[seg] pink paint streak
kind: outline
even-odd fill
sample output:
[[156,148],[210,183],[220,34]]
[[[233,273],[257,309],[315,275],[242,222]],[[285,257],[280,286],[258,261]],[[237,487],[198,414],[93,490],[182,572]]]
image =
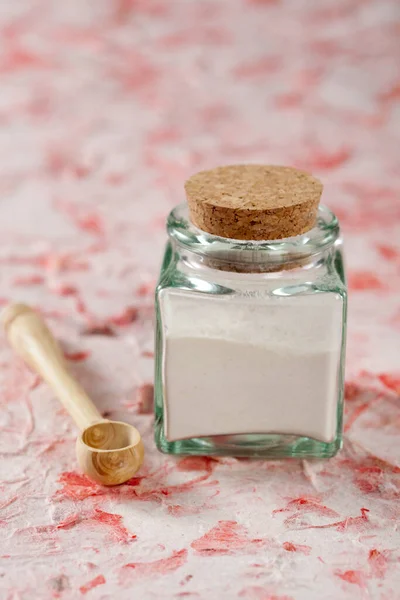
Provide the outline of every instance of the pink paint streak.
[[399,395],[400,395],[400,376],[388,374],[382,373],[384,374],[379,375],[379,380],[389,389]]
[[262,77],[278,71],[280,65],[280,61],[279,57],[274,56],[272,57],[264,57],[254,61],[246,63],[240,64],[234,69],[234,75],[239,78],[253,78]]
[[160,474],[151,474],[132,478],[123,486],[112,488],[105,488],[93,482],[84,475],[74,472],[63,472],[58,480],[62,484],[62,488],[56,493],[56,497],[67,498],[74,500],[81,501],[93,496],[113,495],[126,497],[132,500],[156,502],[161,503],[167,498],[173,497],[174,495],[190,491],[200,484],[215,485],[217,481],[208,481],[211,472],[207,471],[190,480],[180,484],[172,485],[160,485]]
[[187,557],[188,553],[186,549],[181,549],[183,550],[173,552],[173,554],[169,557],[149,562],[141,562],[129,563],[123,566],[121,570],[123,578],[128,575],[131,579],[132,575],[141,577],[142,576],[153,576],[164,575],[177,570],[187,562]]
[[127,528],[123,525],[123,520],[121,515],[106,512],[96,507],[94,510],[87,513],[75,513],[70,515],[66,518],[55,525],[48,525],[30,528],[36,531],[44,531],[50,533],[62,530],[68,530],[80,525],[91,525],[100,526],[104,529],[111,531],[114,541],[121,543],[126,543],[136,539],[136,535],[130,533]]
[[102,220],[99,215],[95,214],[87,214],[80,217],[76,217],[75,222],[78,227],[84,231],[96,234],[97,235],[104,235],[105,228]]
[[345,410],[345,417],[344,432],[348,432],[361,415],[367,411],[371,405],[371,401],[367,401],[362,403],[361,403],[354,407],[353,406],[350,412],[347,407]]
[[[164,501],[165,497],[172,497],[177,494],[187,492],[194,489],[199,484],[205,482],[209,479],[210,473],[206,473],[181,484],[173,485],[167,485],[161,486],[154,481],[147,482],[146,478],[140,477],[133,478],[126,483],[134,488],[131,491],[131,496],[143,501],[151,501],[160,502]],[[207,482],[208,486],[217,483],[215,482]]]
[[87,326],[82,330],[82,335],[96,335],[108,337],[115,337],[116,333],[112,327],[107,322],[101,321],[91,320]]
[[104,584],[106,583],[106,580],[103,575],[98,575],[98,576],[79,588],[81,593],[84,595],[94,588]]
[[300,107],[303,101],[303,95],[299,93],[293,92],[292,93],[282,94],[275,98],[275,104],[278,109],[290,109]]
[[93,482],[87,476],[73,472],[65,472],[60,475],[59,481],[62,485],[62,489],[58,491],[56,495],[74,500],[83,500],[92,496],[100,496],[106,494],[106,489]]
[[390,262],[396,261],[400,261],[400,251],[395,248],[392,246],[385,244],[378,244],[376,247],[380,255],[386,260]]
[[88,269],[88,262],[79,259],[72,254],[45,253],[34,256],[19,256],[12,255],[0,258],[1,263],[13,265],[30,266],[41,268],[50,273],[55,273],[71,271],[82,271]]
[[198,24],[194,27],[187,27],[180,31],[177,31],[161,38],[159,42],[161,48],[177,48],[185,46],[186,47],[193,44],[197,45],[205,44],[222,46],[229,43],[231,40],[230,34],[221,28],[207,27],[200,27]]
[[360,570],[345,570],[347,571],[336,570],[335,575],[348,583],[356,585],[363,589],[366,588],[367,579],[384,579],[388,566],[388,562],[386,554],[375,549],[373,549],[369,552],[368,561],[370,572],[366,573]]
[[372,576],[379,579],[383,579],[385,577],[388,566],[388,560],[385,552],[381,552],[376,549],[372,549],[369,553],[368,560],[371,571]]
[[66,530],[71,528],[82,522],[82,517],[76,513],[76,514],[69,515],[69,516],[55,526],[55,530],[59,530],[63,529]]
[[154,402],[154,388],[153,384],[143,384],[139,389],[137,393],[138,409],[138,414],[151,414],[153,410]]
[[317,514],[322,516],[326,516],[333,517],[338,516],[338,513],[335,511],[322,504],[320,499],[316,497],[307,496],[303,496],[292,500],[287,504],[286,508],[273,510],[273,514],[296,511],[303,513],[312,513]]
[[219,464],[218,460],[211,457],[186,457],[178,460],[177,466],[178,470],[183,471],[205,471],[209,473],[212,473],[215,467]]
[[[101,217],[98,213],[84,209],[76,203],[67,201],[57,201],[57,207],[67,215],[73,222],[77,228],[84,232],[90,233],[103,238],[105,234],[105,226]],[[77,175],[81,177],[83,172],[78,170]]]
[[351,157],[353,153],[351,149],[346,147],[344,147],[336,151],[331,152],[320,149],[312,151],[303,164],[300,160],[300,166],[311,171],[328,170],[335,169],[347,163]]
[[391,103],[400,99],[400,83],[396,83],[390,88],[384,92],[380,95],[380,100],[385,104],[391,104]]
[[376,493],[380,493],[382,487],[384,482],[384,471],[380,467],[376,466],[368,466],[364,467],[359,467],[357,473],[354,478],[354,483],[362,493],[367,494]]
[[67,360],[74,362],[80,362],[84,361],[90,356],[90,352],[88,351],[79,351],[75,352],[64,352],[64,355]]
[[360,271],[356,272],[352,272],[349,274],[348,281],[349,289],[352,291],[377,291],[386,289],[386,285],[378,278],[376,274],[366,271]]
[[303,529],[318,529],[335,528],[337,531],[345,533],[345,532],[350,531],[361,532],[373,528],[373,526],[368,516],[369,509],[364,508],[360,508],[361,516],[355,517],[348,517],[340,521],[335,522],[330,524],[322,525],[311,525],[303,527]]
[[190,506],[186,505],[181,505],[175,504],[177,505],[169,505],[167,508],[168,514],[175,517],[182,517],[190,515],[198,515],[203,511],[203,507],[199,506],[191,505]]
[[143,100],[149,100],[152,96],[153,91],[160,77],[160,71],[146,55],[136,51],[122,49],[120,53],[120,60],[111,67],[108,76],[116,81],[120,85],[122,92],[129,94],[133,93]]
[[246,0],[248,4],[253,5],[259,7],[266,7],[279,4],[281,3],[281,0]]
[[133,15],[141,15],[139,14],[148,15],[154,17],[167,17],[169,10],[169,6],[162,0],[114,0],[113,4],[115,12],[115,18],[118,23],[123,23],[129,19],[133,13]]
[[263,588],[258,586],[250,586],[240,591],[239,598],[243,598],[246,600],[294,600],[293,598],[286,595],[277,595],[269,592]]
[[41,275],[36,275],[38,274],[34,275],[26,276],[22,277],[18,277],[13,280],[13,285],[16,286],[32,286],[41,285],[45,283],[45,278]]
[[140,285],[136,291],[137,295],[141,297],[152,296],[154,296],[153,295],[155,291],[155,283],[153,282],[151,283],[144,283]]
[[77,296],[78,294],[78,289],[74,286],[69,284],[63,283],[57,283],[59,282],[52,284],[50,289],[54,293],[60,296],[66,297],[71,296]]
[[97,508],[96,508],[90,518],[93,521],[102,524],[106,525],[111,528],[114,538],[119,542],[126,542],[133,539],[136,539],[136,535],[130,533],[127,529],[122,523],[122,516],[117,514],[111,513],[106,512]]
[[365,391],[364,387],[362,387],[359,383],[353,382],[346,382],[345,387],[345,398],[346,402],[357,400],[359,399],[359,398]]
[[126,307],[120,314],[113,316],[109,317],[108,320],[110,324],[119,327],[124,327],[129,325],[136,321],[138,317],[138,309],[135,307]]
[[366,585],[366,576],[362,571],[358,570],[350,570],[344,571],[336,570],[335,575],[344,581],[348,583],[356,585],[364,589]]
[[0,73],[4,74],[13,73],[24,70],[31,70],[35,69],[37,70],[50,68],[53,65],[49,59],[39,55],[28,49],[21,46],[15,46],[8,45],[6,53],[3,51],[0,63]]
[[255,551],[266,544],[266,540],[258,538],[249,538],[246,528],[240,525],[235,521],[219,521],[218,524],[200,538],[192,542],[191,547],[197,552],[205,555],[228,554],[243,550],[248,552]]
[[284,549],[285,550],[289,552],[299,552],[304,554],[309,555],[311,551],[311,546],[306,545],[294,544],[290,542],[284,542],[282,545]]
[[365,233],[371,229],[390,228],[397,222],[400,217],[400,207],[397,194],[395,190],[389,187],[377,186],[370,181],[366,180],[366,182],[350,182],[342,184],[345,192],[355,199],[355,203],[345,208],[344,205],[336,209],[336,213],[340,220],[348,227]]
[[191,479],[182,483],[171,485],[167,485],[162,482],[163,477],[169,473],[170,469],[167,464],[164,467],[145,476],[135,477],[127,482],[128,488],[125,493],[130,497],[142,501],[164,502],[166,498],[171,498],[178,494],[189,492],[201,485],[208,486],[214,486],[219,483],[214,480],[210,480],[210,472],[206,471]]

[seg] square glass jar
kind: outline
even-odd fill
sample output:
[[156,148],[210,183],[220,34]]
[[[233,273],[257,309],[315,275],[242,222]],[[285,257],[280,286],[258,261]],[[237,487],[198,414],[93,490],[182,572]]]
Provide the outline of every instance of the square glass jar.
[[167,226],[169,236],[156,293],[155,437],[157,446],[162,452],[189,455],[225,455],[275,459],[284,457],[321,458],[334,456],[341,447],[347,298],[339,224],[334,214],[321,205],[315,227],[304,235],[270,242],[239,241],[220,237],[201,231],[190,222],[187,205],[180,205],[170,213]]

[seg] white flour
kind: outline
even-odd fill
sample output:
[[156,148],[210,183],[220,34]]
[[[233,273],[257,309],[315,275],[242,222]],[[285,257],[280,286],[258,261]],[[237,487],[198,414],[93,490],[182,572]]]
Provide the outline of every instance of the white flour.
[[231,296],[213,297],[173,290],[164,290],[161,295],[165,343],[164,383],[165,387],[166,438],[171,441],[180,439],[213,435],[263,433],[284,433],[310,437],[329,443],[335,438],[338,391],[337,384],[341,342],[342,299],[337,295],[324,293],[306,296],[239,299]]

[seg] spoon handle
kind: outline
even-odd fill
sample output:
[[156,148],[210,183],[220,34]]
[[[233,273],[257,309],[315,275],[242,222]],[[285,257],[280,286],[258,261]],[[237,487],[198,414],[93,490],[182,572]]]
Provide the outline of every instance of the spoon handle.
[[72,376],[67,369],[62,351],[41,317],[28,306],[21,304],[13,304],[6,307],[1,314],[1,319],[9,341],[14,350],[20,355],[30,368],[40,375],[43,380],[47,382],[81,430],[96,422],[104,421],[94,404],[80,385]]

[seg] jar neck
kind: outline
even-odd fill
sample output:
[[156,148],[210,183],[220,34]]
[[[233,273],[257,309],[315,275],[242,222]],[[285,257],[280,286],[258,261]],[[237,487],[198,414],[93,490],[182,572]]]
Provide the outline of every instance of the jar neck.
[[266,241],[247,241],[227,239],[204,232],[194,226],[189,219],[188,208],[186,203],[178,206],[170,213],[167,224],[168,233],[176,248],[193,256],[203,265],[214,269],[233,272],[252,273],[274,272],[284,270],[301,268],[319,260],[325,254],[340,240],[340,233],[338,221],[334,214],[322,205],[319,209],[317,221],[314,228],[308,232],[299,236],[280,240]]

